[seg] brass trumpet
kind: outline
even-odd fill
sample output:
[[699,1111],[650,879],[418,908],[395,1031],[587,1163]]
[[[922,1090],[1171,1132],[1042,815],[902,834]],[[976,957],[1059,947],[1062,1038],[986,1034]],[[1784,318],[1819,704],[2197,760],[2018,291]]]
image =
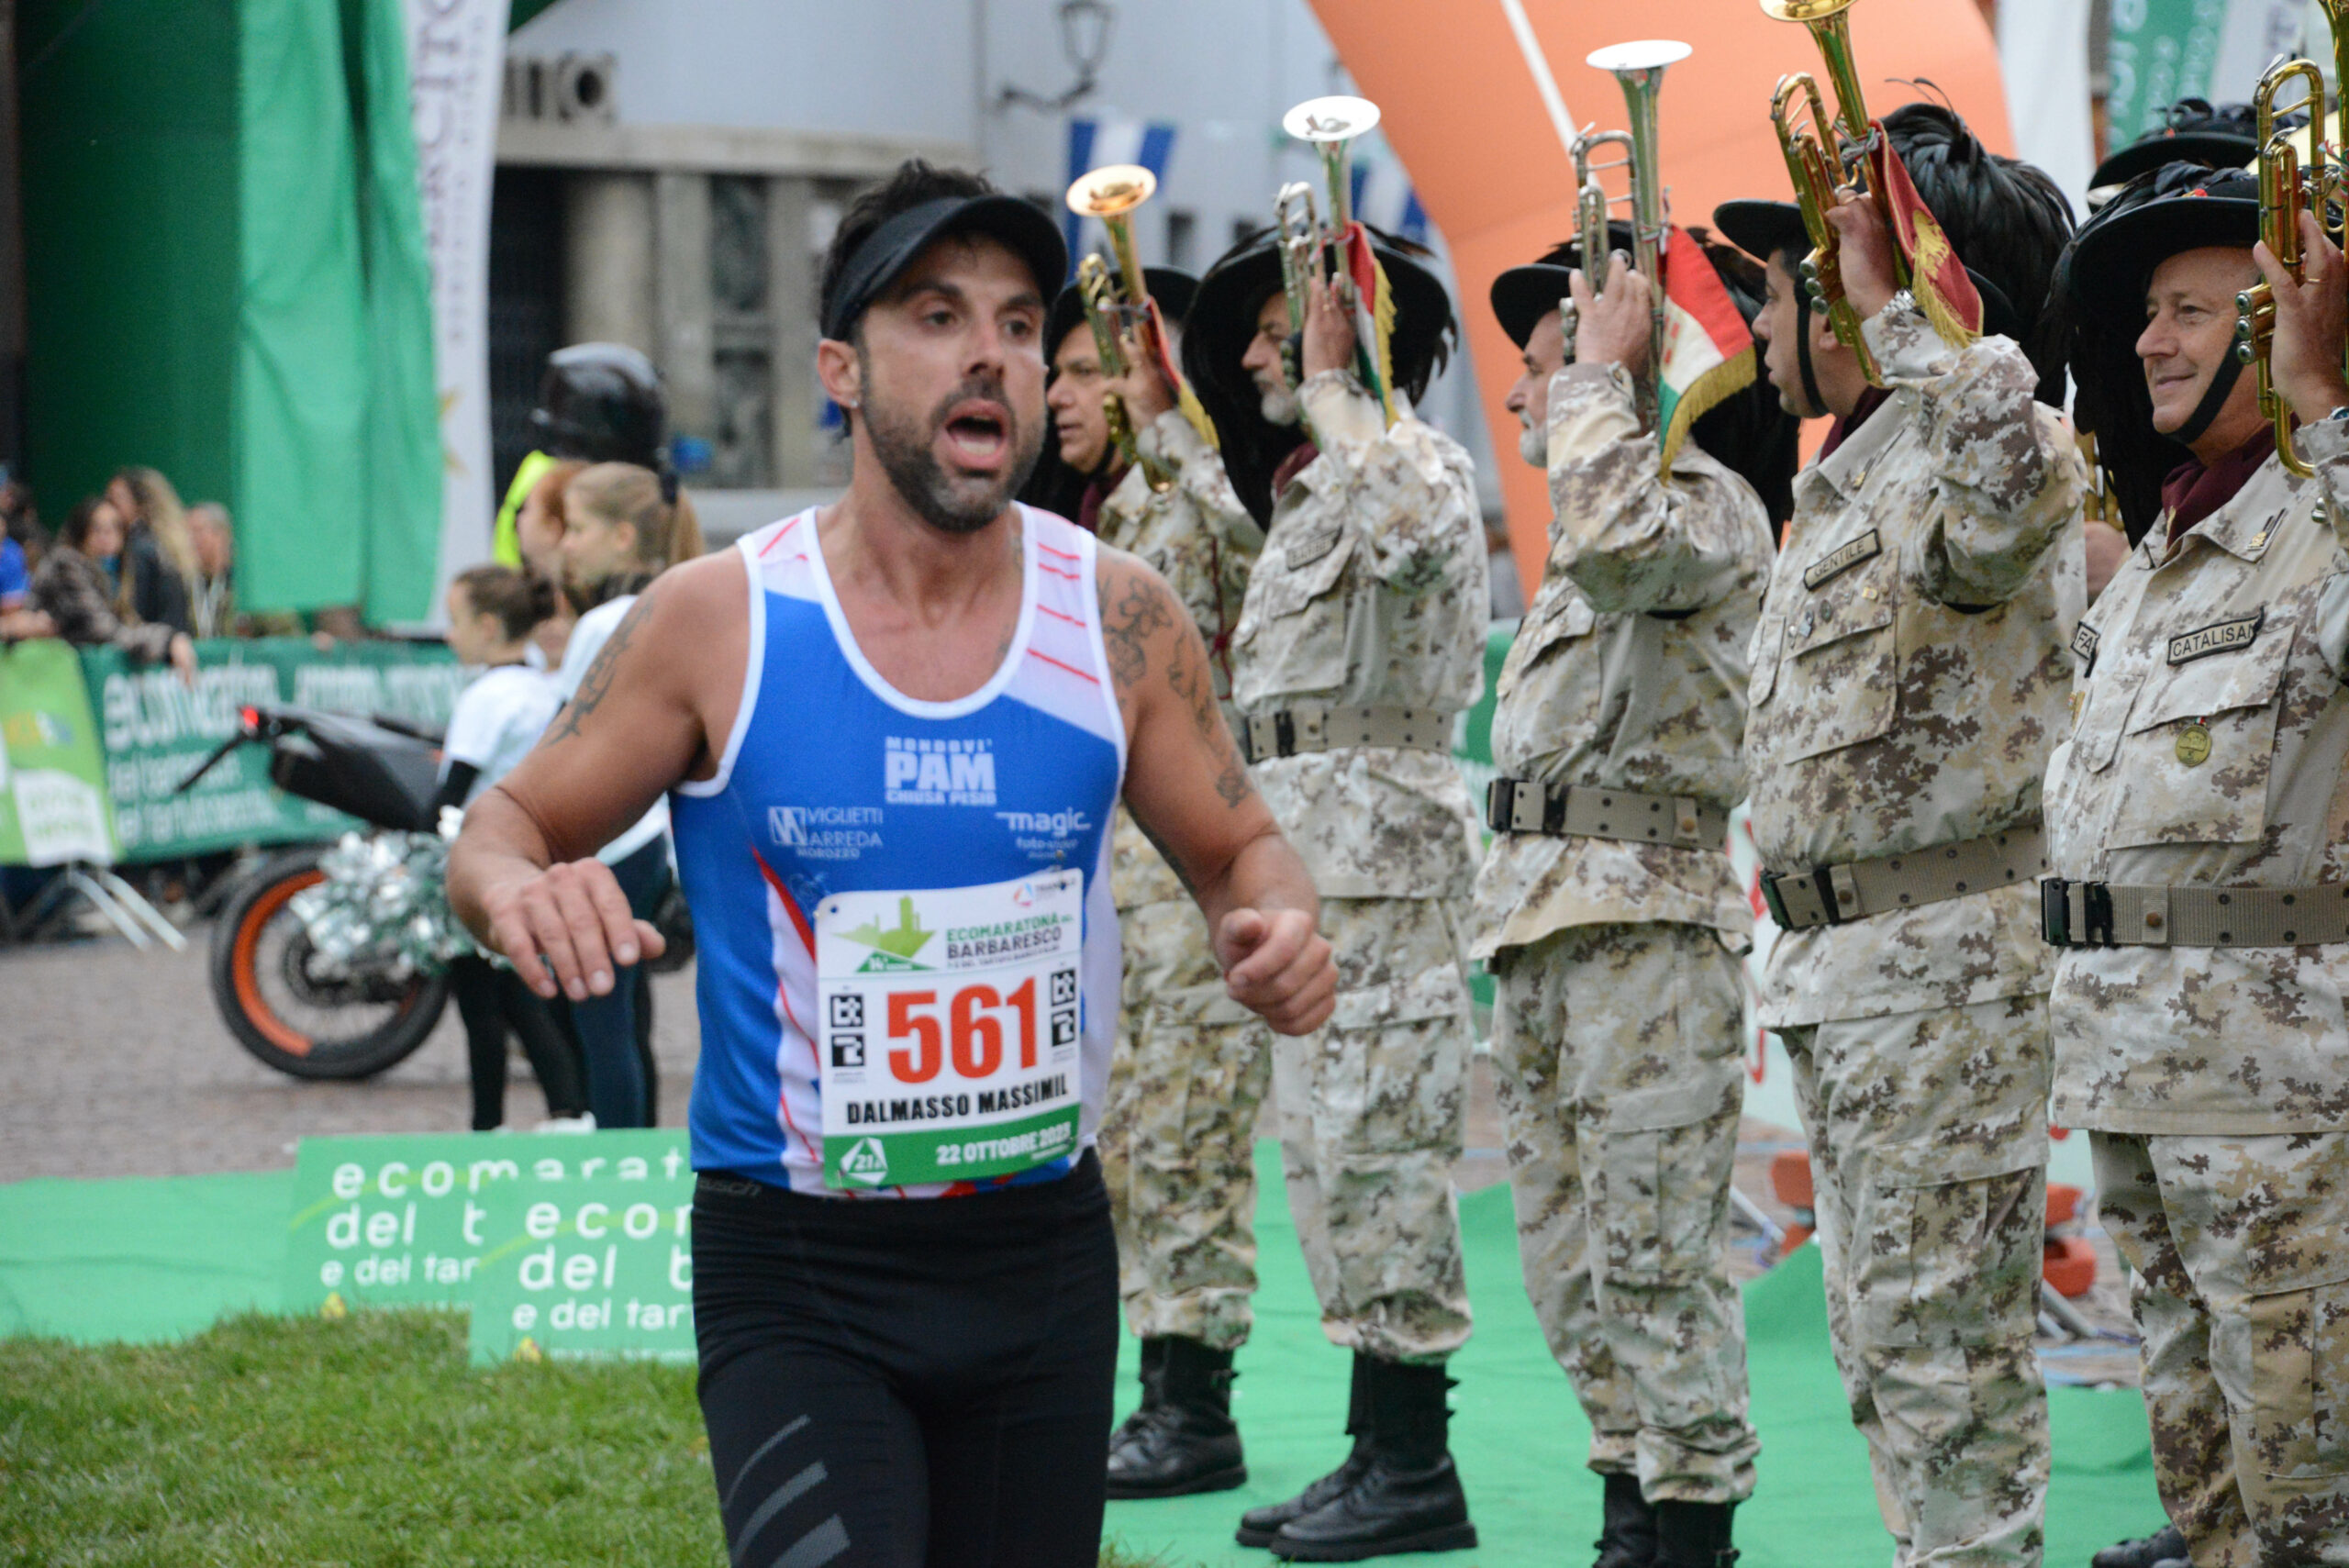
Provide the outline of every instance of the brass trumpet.
[[[1665,69],[1691,54],[1690,45],[1674,40],[1649,39],[1608,46],[1586,56],[1588,66],[1613,73],[1625,95],[1630,130],[1578,137],[1574,149],[1577,178],[1583,183],[1579,207],[1585,274],[1595,296],[1598,293],[1608,267],[1607,200],[1587,163],[1586,146],[1616,140],[1625,148],[1633,244],[1633,265],[1650,284],[1651,332],[1647,371],[1639,383],[1642,418],[1652,426],[1659,405],[1666,315],[1662,262],[1669,228],[1660,167],[1658,100]],[[1598,244],[1592,246],[1595,216]]]
[[[1134,249],[1130,214],[1154,194],[1156,180],[1148,169],[1134,165],[1114,165],[1094,170],[1072,183],[1065,195],[1066,205],[1080,216],[1100,219],[1108,236],[1116,265],[1114,273],[1097,251],[1086,256],[1077,268],[1077,284],[1105,378],[1122,379],[1130,369],[1124,340],[1130,331],[1142,354],[1152,355],[1155,322],[1149,310],[1147,283]],[[1163,493],[1176,483],[1174,472],[1141,451],[1130,416],[1119,394],[1106,391],[1102,403],[1110,435],[1129,465],[1140,464],[1152,491]]]
[[[1872,132],[1849,39],[1847,12],[1857,0],[1758,0],[1765,16],[1806,26],[1819,48],[1837,98],[1837,115],[1829,117],[1816,79],[1807,72],[1782,76],[1773,95],[1772,117],[1813,250],[1803,265],[1803,282],[1824,309],[1838,338],[1855,356],[1869,384],[1882,386],[1882,373],[1865,342],[1858,316],[1845,296],[1841,275],[1838,236],[1827,218],[1840,185],[1852,185],[1871,197],[1877,196],[1868,178],[1866,150]],[[1909,286],[1907,263],[1896,245],[1892,251],[1897,285]]]
[[[1293,386],[1303,384],[1301,336],[1305,328],[1308,283],[1319,266],[1321,275],[1336,278],[1343,302],[1353,304],[1353,287],[1336,251],[1353,220],[1349,144],[1375,127],[1382,116],[1377,105],[1356,96],[1332,95],[1311,99],[1293,106],[1283,117],[1283,128],[1291,136],[1314,145],[1322,161],[1329,217],[1326,228],[1318,217],[1310,186],[1294,182],[1283,186],[1276,199],[1277,239],[1293,332],[1290,369]],[[1373,344],[1357,342],[1355,369],[1375,399],[1386,402]]]

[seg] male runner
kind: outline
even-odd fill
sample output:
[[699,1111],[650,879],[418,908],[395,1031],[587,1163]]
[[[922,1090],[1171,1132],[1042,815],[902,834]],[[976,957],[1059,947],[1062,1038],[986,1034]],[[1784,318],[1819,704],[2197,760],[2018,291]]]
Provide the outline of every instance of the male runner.
[[1093,1138],[1117,1007],[1117,943],[1104,848],[1119,792],[1181,870],[1210,924],[1230,993],[1283,1032],[1308,1032],[1330,1015],[1336,978],[1310,883],[1254,791],[1214,704],[1201,641],[1160,577],[1060,519],[1009,504],[1035,456],[1043,421],[1041,321],[1065,258],[1051,220],[972,175],[910,161],[847,213],[824,267],[819,376],[848,418],[854,459],[849,494],[660,578],[610,639],[555,736],[473,807],[451,866],[457,908],[549,993],[597,994],[658,942],[589,853],[667,790],[697,938],[704,1051],[694,1099],[696,1316],[703,1404],[730,1555],[736,1562],[1092,1565],[1098,1549],[1117,1329],[1114,1248]]

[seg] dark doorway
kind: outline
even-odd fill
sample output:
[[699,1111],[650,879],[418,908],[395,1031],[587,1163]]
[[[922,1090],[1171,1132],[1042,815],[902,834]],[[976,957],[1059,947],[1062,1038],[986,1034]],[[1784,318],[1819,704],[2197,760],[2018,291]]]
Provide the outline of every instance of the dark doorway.
[[563,180],[560,170],[500,166],[495,171],[491,217],[488,303],[489,372],[494,465],[498,495],[502,498],[522,458],[533,448],[529,421],[546,357],[563,344]]

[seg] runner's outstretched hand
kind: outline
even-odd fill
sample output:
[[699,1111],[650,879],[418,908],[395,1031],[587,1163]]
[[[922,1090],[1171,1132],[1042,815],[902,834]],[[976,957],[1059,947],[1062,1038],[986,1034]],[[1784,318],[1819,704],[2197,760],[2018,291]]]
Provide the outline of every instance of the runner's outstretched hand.
[[590,859],[553,865],[527,879],[496,883],[482,889],[481,899],[492,943],[512,962],[524,982],[544,999],[553,1000],[559,991],[574,1002],[609,995],[616,985],[615,970],[662,954],[666,941],[651,924],[636,918],[610,868]]
[[1263,1017],[1276,1032],[1294,1036],[1310,1033],[1328,1020],[1333,1010],[1338,978],[1330,942],[1319,933],[1312,915],[1298,909],[1261,910],[1244,907],[1227,912],[1214,937],[1217,959],[1224,970],[1229,995]]

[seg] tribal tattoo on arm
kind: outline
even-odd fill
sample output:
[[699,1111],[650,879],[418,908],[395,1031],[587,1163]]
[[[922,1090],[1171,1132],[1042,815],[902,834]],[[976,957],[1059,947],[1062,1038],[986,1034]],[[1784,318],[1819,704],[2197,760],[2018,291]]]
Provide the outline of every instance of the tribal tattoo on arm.
[[578,734],[583,721],[593,713],[609,693],[618,664],[650,610],[660,585],[657,580],[639,595],[589,665],[575,694],[539,744],[549,747]]
[[1104,643],[1120,695],[1137,693],[1151,673],[1150,642],[1161,639],[1167,646],[1163,662],[1167,687],[1187,713],[1202,743],[1218,754],[1220,765],[1214,786],[1228,807],[1239,807],[1252,793],[1252,784],[1219,714],[1211,669],[1197,637],[1183,635],[1188,619],[1164,584],[1146,573],[1115,573],[1105,567],[1099,573],[1097,588],[1103,609]]

